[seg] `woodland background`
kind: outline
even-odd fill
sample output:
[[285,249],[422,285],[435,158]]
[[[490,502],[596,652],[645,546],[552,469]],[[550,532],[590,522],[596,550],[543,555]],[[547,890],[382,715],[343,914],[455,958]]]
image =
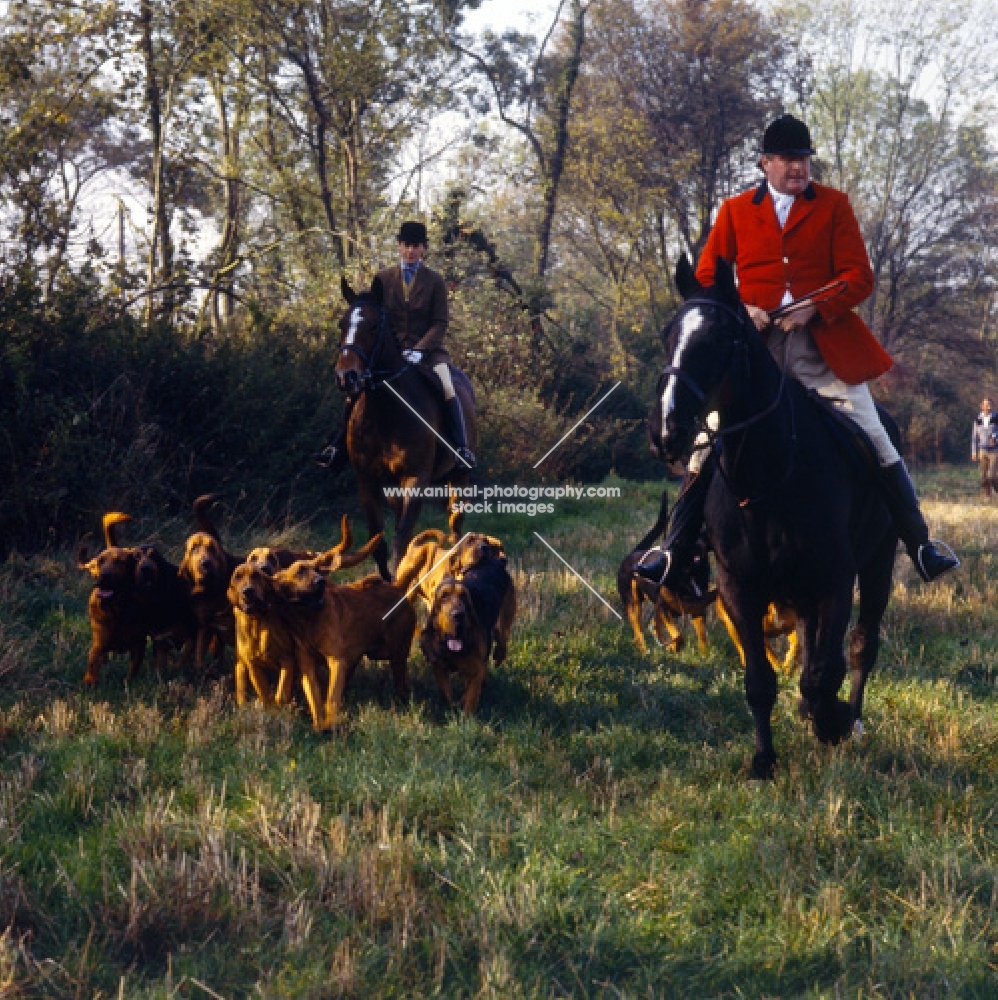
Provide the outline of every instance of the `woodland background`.
[[[431,261],[452,282],[452,351],[476,382],[481,413],[483,476],[508,478],[530,468],[539,442],[553,442],[617,380],[623,383],[577,443],[544,464],[548,477],[659,476],[646,448],[643,422],[663,360],[658,331],[676,305],[671,276],[680,253],[698,255],[720,200],[757,182],[757,149],[764,123],[785,108],[807,118],[816,142],[815,176],[849,192],[867,240],[877,287],[861,312],[898,362],[875,389],[903,426],[907,458],[914,462],[966,461],[970,422],[982,392],[996,389],[998,182],[994,8],[985,2],[816,2],[757,4],[736,0],[563,0],[536,32],[471,32],[464,24],[474,0],[118,0],[8,0],[0,11],[0,552],[61,543],[98,524],[101,511],[174,514],[205,490],[223,490],[236,516],[275,523],[331,509],[338,487],[308,465],[341,412],[332,372],[341,274],[360,284],[394,256],[394,233],[403,218],[423,217],[431,227]],[[126,189],[135,196],[108,210],[108,193]]]

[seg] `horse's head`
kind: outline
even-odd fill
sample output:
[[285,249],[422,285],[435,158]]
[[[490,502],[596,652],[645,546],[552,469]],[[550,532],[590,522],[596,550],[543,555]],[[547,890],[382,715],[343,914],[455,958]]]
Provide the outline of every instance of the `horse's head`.
[[341,339],[336,371],[338,387],[346,395],[355,396],[373,383],[375,365],[387,366],[387,349],[394,348],[391,354],[393,358],[398,353],[392,337],[384,307],[384,289],[380,278],[375,277],[370,291],[355,293],[345,278],[341,278],[341,290],[348,307],[340,319]]
[[697,422],[718,406],[732,361],[734,345],[743,336],[748,319],[738,295],[731,266],[720,257],[717,261],[714,286],[707,288],[700,286],[688,258],[684,254],[677,265],[676,284],[685,304],[666,329],[666,344],[674,345],[671,364],[667,366],[662,398],[662,453],[666,461],[673,462],[689,455]]

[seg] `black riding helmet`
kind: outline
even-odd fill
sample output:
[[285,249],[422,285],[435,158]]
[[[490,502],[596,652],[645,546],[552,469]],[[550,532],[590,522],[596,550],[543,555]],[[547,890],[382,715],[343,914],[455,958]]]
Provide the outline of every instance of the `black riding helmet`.
[[763,155],[806,156],[815,155],[809,130],[805,123],[790,114],[784,114],[770,123],[763,134]]

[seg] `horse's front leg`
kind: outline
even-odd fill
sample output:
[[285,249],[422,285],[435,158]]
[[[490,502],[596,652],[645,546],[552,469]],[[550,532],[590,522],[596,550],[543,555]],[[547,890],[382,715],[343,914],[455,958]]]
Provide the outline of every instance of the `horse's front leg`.
[[816,611],[807,621],[804,659],[800,682],[801,699],[800,710],[803,717],[811,719],[815,735],[821,742],[835,745],[851,733],[853,721],[853,710],[850,704],[837,697],[846,672],[843,643],[851,612],[853,584],[853,577],[849,575],[831,596],[820,603]]
[[725,622],[737,637],[737,644],[745,667],[745,690],[755,727],[755,752],[752,763],[752,778],[768,781],[773,778],[776,760],[772,734],[772,714],[778,693],[777,676],[768,659],[762,621],[764,609],[755,601],[742,595],[734,595],[730,598],[726,595],[724,600]]
[[[360,499],[365,518],[369,539],[382,532],[384,528],[384,497],[380,487],[376,484],[358,477],[358,483]],[[371,555],[378,568],[380,574],[385,581],[391,582],[392,578],[388,563],[388,547],[383,537]]]
[[752,763],[752,777],[766,781],[773,778],[776,761],[772,732],[772,714],[777,698],[778,689],[777,676],[768,659],[760,620],[758,627],[750,626],[747,632],[740,632],[746,659],[745,682],[746,697],[753,715],[755,727],[755,752]]
[[422,491],[428,483],[420,477],[411,476],[402,478],[401,483],[403,490],[400,507],[396,507],[396,529],[393,544],[393,566],[397,568],[414,534],[422,505]]

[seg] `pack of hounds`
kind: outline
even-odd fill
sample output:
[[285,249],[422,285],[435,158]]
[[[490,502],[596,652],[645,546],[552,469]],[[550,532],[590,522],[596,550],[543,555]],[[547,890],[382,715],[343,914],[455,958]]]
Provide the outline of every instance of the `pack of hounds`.
[[206,494],[194,502],[197,529],[187,540],[179,566],[171,562],[152,545],[124,546],[117,535],[130,516],[116,511],[104,514],[104,549],[92,557],[82,548],[77,564],[94,578],[88,608],[92,637],[84,683],[94,687],[110,653],[129,655],[128,679],[138,675],[150,640],[157,671],[175,651],[182,663],[200,670],[223,663],[227,646],[235,648],[235,689],[237,704],[246,704],[253,691],[265,706],[288,705],[300,685],[316,731],[331,730],[341,720],[345,690],[353,670],[363,657],[389,663],[396,699],[408,698],[407,664],[417,627],[416,606],[424,602],[428,610],[418,639],[446,704],[453,705],[452,675],[464,681],[463,711],[470,716],[476,711],[491,660],[503,662],[516,612],[516,593],[501,540],[475,532],[459,538],[460,514],[451,514],[449,534],[437,529],[424,530],[411,541],[391,583],[374,573],[351,583],[334,583],[335,573],[367,560],[382,538],[379,533],[354,552],[348,518],[343,516],[340,542],[323,553],[260,546],[241,558],[226,549],[210,515],[218,497]]
[[[235,648],[235,694],[238,705],[247,704],[253,692],[265,706],[286,706],[300,689],[317,732],[333,729],[341,720],[346,686],[362,658],[389,663],[396,700],[408,698],[408,660],[417,628],[417,609],[426,607],[418,641],[446,705],[455,705],[452,677],[464,683],[461,707],[467,716],[476,712],[490,664],[505,660],[518,602],[502,541],[484,533],[461,534],[461,513],[451,513],[447,531],[426,529],[412,539],[390,583],[376,573],[348,583],[334,583],[335,573],[366,561],[381,540],[380,533],[353,551],[349,520],[343,515],[340,542],[324,553],[258,546],[242,558],[226,550],[211,514],[219,498],[209,493],[193,503],[198,530],[188,537],[179,566],[151,545],[125,546],[118,535],[131,516],[117,511],[103,515],[104,548],[92,557],[81,547],[77,564],[94,578],[88,608],[92,638],[84,684],[95,687],[110,653],[129,655],[128,679],[137,677],[150,641],[155,668],[162,672],[171,656],[200,671],[223,663],[227,646]],[[684,646],[679,620],[690,617],[703,654],[707,651],[705,616],[714,603],[744,663],[739,639],[710,582],[706,548],[696,562],[695,573],[703,597],[683,602],[667,588],[634,575],[633,569],[666,526],[669,508],[664,496],[657,523],[619,565],[618,591],[639,648],[647,653],[642,624],[643,604],[651,604],[653,629],[661,645],[677,652]],[[770,607],[764,624],[767,640],[788,636],[785,658],[768,649],[773,666],[785,672],[800,664],[795,617],[789,609]]]

